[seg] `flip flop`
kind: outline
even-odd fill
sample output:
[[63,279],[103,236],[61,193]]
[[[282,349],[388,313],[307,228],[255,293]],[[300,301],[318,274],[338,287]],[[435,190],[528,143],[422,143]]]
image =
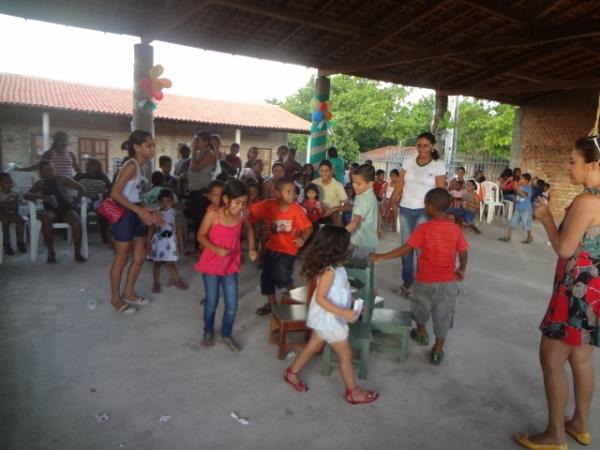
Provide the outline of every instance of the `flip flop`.
[[562,444],[537,444],[531,441],[528,434],[522,434],[515,437],[516,442],[522,446],[531,450],[568,450],[568,446],[566,443]]
[[591,444],[592,440],[592,438],[591,433],[587,432],[578,432],[571,428],[567,426],[566,422],[565,424],[565,429],[566,433],[570,435],[572,437],[580,444],[586,446]]
[[125,304],[118,308],[117,311],[118,313],[123,314],[133,314],[137,312],[137,309],[127,304]]
[[133,300],[122,297],[122,301],[132,306],[146,306],[150,304],[151,302],[150,300],[139,296],[137,300]]

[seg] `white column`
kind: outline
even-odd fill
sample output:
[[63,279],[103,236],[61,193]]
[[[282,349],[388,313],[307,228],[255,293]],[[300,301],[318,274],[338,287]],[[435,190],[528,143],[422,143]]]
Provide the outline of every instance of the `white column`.
[[235,132],[235,143],[239,144],[241,148],[241,138],[242,130],[240,129],[236,129]]
[[49,112],[43,112],[42,119],[43,141],[43,151],[47,151],[50,147],[50,121]]

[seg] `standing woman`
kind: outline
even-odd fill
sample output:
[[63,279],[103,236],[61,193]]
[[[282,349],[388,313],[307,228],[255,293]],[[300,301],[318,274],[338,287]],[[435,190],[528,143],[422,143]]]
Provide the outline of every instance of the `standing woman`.
[[[154,157],[155,144],[151,134],[141,130],[136,130],[131,133],[127,142],[127,148],[130,159],[123,165],[113,186],[111,193],[111,198],[125,208],[125,213],[119,221],[111,226],[114,236],[115,258],[110,271],[111,287],[111,302],[114,308],[121,313],[133,313],[137,310],[131,306],[147,306],[151,301],[137,295],[134,290],[136,282],[146,257],[145,239],[146,235],[146,225],[158,224],[160,219],[154,215],[152,210],[142,205],[142,196],[149,185],[145,172],[145,163]],[[125,266],[128,260],[130,248],[132,251],[132,260],[127,273],[126,284],[122,295],[120,292],[121,280]]]
[[[399,213],[401,241],[403,245],[418,225],[426,221],[424,205],[424,198],[428,191],[436,187],[446,187],[447,174],[444,162],[440,160],[440,155],[434,147],[436,142],[435,137],[432,133],[424,132],[417,137],[417,157],[405,162],[400,174],[390,202],[393,216],[397,215],[398,203],[400,204]],[[414,281],[415,271],[415,256],[414,251],[402,258],[402,273],[403,285],[399,288],[399,292],[404,295],[408,295]]]
[[210,202],[207,197],[208,187],[213,178],[213,173],[216,167],[217,156],[211,145],[211,137],[209,133],[201,131],[196,134],[193,143],[193,152],[190,167],[186,175],[189,193],[188,202],[191,217],[194,223],[194,233],[196,234],[199,228],[208,206]]
[[[565,433],[570,435],[581,444],[588,445],[592,442],[589,430],[589,411],[594,389],[593,348],[600,346],[600,141],[598,137],[578,139],[570,158],[569,174],[573,183],[584,188],[567,209],[563,223],[557,228],[547,203],[543,201],[536,203],[535,216],[543,223],[553,248],[558,256],[553,292],[547,312],[540,326],[541,333],[540,356],[548,408],[548,423],[545,431],[535,436],[519,435],[516,439],[524,447],[532,449],[539,448],[559,450],[567,449]],[[569,419],[565,419],[569,388],[565,365],[568,360],[573,376],[575,407],[574,415]]]
[[254,146],[253,146],[248,149],[247,155],[247,159],[244,165],[244,168],[253,168],[254,164],[258,157],[258,148]]

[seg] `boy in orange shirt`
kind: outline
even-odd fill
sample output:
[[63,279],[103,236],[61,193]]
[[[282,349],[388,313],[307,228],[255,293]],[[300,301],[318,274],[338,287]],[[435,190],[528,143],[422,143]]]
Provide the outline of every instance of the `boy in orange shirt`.
[[274,183],[275,198],[262,201],[250,206],[251,219],[252,223],[263,222],[268,236],[265,246],[261,276],[261,293],[267,296],[267,303],[256,311],[256,315],[265,315],[271,313],[271,306],[275,304],[275,298],[276,288],[286,287],[293,290],[293,269],[296,256],[312,233],[312,225],[303,208],[295,202],[296,194],[294,182],[287,178],[278,178]]
[[[449,220],[445,212],[450,207],[451,197],[447,190],[439,187],[429,191],[425,197],[425,212],[432,220],[419,225],[403,246],[383,254],[372,253],[369,259],[373,262],[402,257],[415,249],[420,249],[416,279],[411,299],[411,311],[413,318],[417,324],[417,328],[411,330],[410,335],[420,345],[428,345],[429,341],[426,325],[430,317],[432,318],[435,342],[430,354],[430,364],[440,365],[444,358],[444,344],[448,333],[452,326],[459,289],[456,282],[463,280],[468,258],[468,244],[464,237],[460,226]],[[458,269],[456,265],[457,255],[459,262]]]

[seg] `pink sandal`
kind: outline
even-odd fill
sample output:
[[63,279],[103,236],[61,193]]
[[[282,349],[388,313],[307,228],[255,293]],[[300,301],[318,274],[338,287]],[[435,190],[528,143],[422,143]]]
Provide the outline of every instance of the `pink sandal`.
[[366,397],[362,400],[357,400],[353,398],[353,393],[360,388],[357,387],[353,389],[346,389],[345,393],[346,401],[351,404],[366,404],[371,403],[378,399],[379,393],[375,391],[366,390]]
[[298,382],[294,382],[289,379],[290,375],[296,376],[297,378],[298,374],[294,372],[289,367],[285,370],[284,374],[284,378],[285,382],[291,385],[296,391],[301,392],[307,392],[308,390],[308,386],[303,382],[298,379]]

